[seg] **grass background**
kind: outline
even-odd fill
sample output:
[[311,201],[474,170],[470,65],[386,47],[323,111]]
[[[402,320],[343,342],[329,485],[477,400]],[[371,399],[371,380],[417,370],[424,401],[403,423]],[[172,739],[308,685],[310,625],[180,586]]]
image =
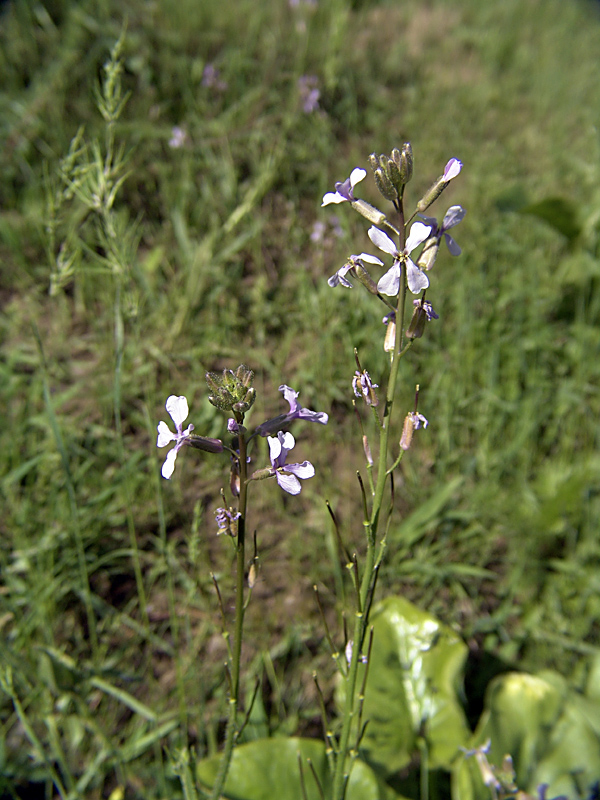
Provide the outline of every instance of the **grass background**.
[[[440,255],[428,294],[440,316],[402,366],[401,401],[410,409],[416,381],[421,385],[420,410],[431,420],[402,465],[380,594],[403,593],[459,630],[472,647],[471,685],[484,681],[488,656],[529,669],[551,666],[575,675],[598,645],[599,391],[599,195],[600,29],[597,3],[554,0],[354,2],[333,0],[291,8],[284,2],[129,0],[125,7],[110,0],[20,2],[5,5],[0,15],[0,261],[0,400],[5,419],[0,432],[0,614],[4,690],[0,698],[2,792],[13,798],[37,783],[41,796],[51,796],[53,776],[75,797],[104,797],[123,786],[130,797],[178,797],[177,750],[189,743],[205,754],[218,747],[226,694],[223,636],[210,573],[216,574],[228,610],[232,576],[229,543],[217,538],[213,514],[226,468],[219,458],[184,452],[172,481],[162,481],[154,431],[169,393],[186,394],[197,433],[222,436],[224,420],[207,401],[204,372],[247,362],[256,372],[255,423],[281,412],[280,382],[300,390],[302,405],[331,413],[328,428],[297,427],[298,455],[310,458],[319,473],[297,499],[284,498],[271,481],[258,485],[251,499],[262,567],[249,610],[245,653],[249,688],[257,678],[262,689],[248,736],[282,732],[321,735],[311,670],[330,692],[333,673],[311,587],[318,582],[333,620],[341,578],[324,499],[337,510],[348,546],[361,547],[355,472],[362,467],[360,436],[351,407],[352,347],[376,381],[385,371],[380,310],[360,291],[331,290],[325,282],[350,253],[369,249],[364,221],[345,207],[320,210],[320,197],[369,155],[412,141],[416,175],[407,192],[414,203],[453,155],[466,165],[434,210],[459,202],[468,212],[455,237],[464,250],[460,260]],[[64,203],[50,222],[46,198],[80,125],[86,142],[104,141],[105,127],[94,100],[104,63],[125,25],[123,86],[131,93],[114,132],[130,158],[114,209],[120,240],[130,249],[126,274],[114,276],[90,214],[76,198]],[[115,285],[123,288],[124,344],[121,372],[121,431],[115,423]],[[73,253],[73,277],[50,296],[51,274],[65,240]],[[317,76],[320,110],[305,113],[297,80],[302,75]],[[225,86],[202,85],[206,64],[215,65]],[[183,148],[168,146],[175,124],[188,132]],[[360,196],[377,203],[374,185],[365,181]],[[322,241],[310,239],[317,221],[328,225]]]

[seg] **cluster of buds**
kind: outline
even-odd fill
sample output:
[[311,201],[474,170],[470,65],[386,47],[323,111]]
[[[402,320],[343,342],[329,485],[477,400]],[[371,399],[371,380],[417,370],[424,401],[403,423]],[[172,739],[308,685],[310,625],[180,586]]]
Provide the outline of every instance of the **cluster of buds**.
[[242,422],[244,414],[252,407],[256,397],[256,390],[252,387],[254,372],[245,365],[241,365],[234,371],[225,368],[221,375],[215,372],[207,372],[206,377],[207,385],[212,394],[209,397],[209,402],[217,408],[223,411],[232,411],[238,422]]
[[394,148],[389,156],[382,153],[379,157],[374,153],[369,156],[369,160],[377,187],[384,198],[395,204],[398,203],[403,194],[405,185],[411,180],[413,173],[413,156],[411,143],[404,143],[401,150]]

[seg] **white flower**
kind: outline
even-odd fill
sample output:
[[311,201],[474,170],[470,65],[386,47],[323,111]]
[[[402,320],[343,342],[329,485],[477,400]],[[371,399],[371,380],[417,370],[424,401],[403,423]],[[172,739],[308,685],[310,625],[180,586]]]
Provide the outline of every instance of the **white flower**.
[[366,177],[366,170],[357,167],[351,172],[350,177],[343,182],[337,182],[335,185],[336,193],[326,193],[323,198],[322,207],[333,203],[338,204],[344,202],[354,202],[354,198],[353,189],[355,185]]
[[431,227],[421,222],[415,222],[411,227],[409,235],[403,250],[399,251],[390,237],[382,231],[374,226],[369,229],[368,234],[371,240],[378,248],[394,257],[394,263],[388,271],[379,281],[377,287],[379,292],[388,296],[394,296],[398,294],[400,285],[401,263],[405,263],[408,287],[413,294],[417,294],[429,286],[429,279],[409,257],[413,250],[425,241],[430,234]]
[[169,452],[162,467],[161,472],[164,478],[168,479],[172,476],[175,466],[175,461],[179,451],[194,430],[194,426],[191,423],[184,432],[183,429],[183,423],[189,414],[189,409],[187,400],[185,396],[179,396],[171,395],[166,402],[166,409],[174,422],[176,429],[176,433],[172,432],[164,421],[160,421],[157,427],[158,434],[157,443],[157,447],[161,448],[164,447],[172,441],[175,441],[175,445]]

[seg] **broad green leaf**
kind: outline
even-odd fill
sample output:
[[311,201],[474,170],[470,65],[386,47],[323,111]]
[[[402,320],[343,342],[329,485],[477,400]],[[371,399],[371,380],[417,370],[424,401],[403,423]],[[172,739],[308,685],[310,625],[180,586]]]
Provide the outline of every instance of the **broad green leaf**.
[[[507,753],[512,757],[518,788],[535,795],[540,784],[548,784],[548,797],[565,794],[571,800],[588,797],[600,763],[600,741],[582,708],[583,696],[569,690],[565,680],[556,673],[547,671],[536,676],[522,673],[510,673],[494,679],[489,685],[484,711],[469,747],[476,748],[490,740],[491,744],[487,759],[491,765],[499,766]],[[453,769],[452,796],[457,800],[488,800],[490,794],[482,780],[480,770],[474,757],[465,756]]]
[[[234,752],[223,795],[228,800],[298,800],[306,795],[306,800],[321,800],[322,796],[317,781],[326,797],[331,789],[331,776],[324,743],[318,740],[298,738],[270,738],[256,741],[237,747]],[[392,790],[381,785],[373,771],[363,762],[357,760],[353,766],[346,796],[346,800],[393,800],[398,797]],[[212,787],[220,765],[220,756],[215,756],[199,762],[197,766],[197,776],[201,786],[207,790]],[[304,784],[302,789],[301,770]]]
[[390,597],[375,607],[371,616],[374,632],[362,718],[362,722],[368,724],[360,747],[366,758],[382,774],[388,776],[407,766],[420,749],[427,748],[430,769],[448,768],[470,735],[461,705],[458,699],[467,649],[461,639],[433,616],[419,609],[404,598]]

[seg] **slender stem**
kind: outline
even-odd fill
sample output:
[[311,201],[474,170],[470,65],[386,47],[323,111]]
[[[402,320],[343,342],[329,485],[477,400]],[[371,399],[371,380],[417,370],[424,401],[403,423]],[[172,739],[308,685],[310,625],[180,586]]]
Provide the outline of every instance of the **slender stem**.
[[237,521],[236,566],[236,585],[234,639],[231,663],[231,687],[229,699],[229,712],[225,738],[225,742],[218,774],[211,795],[211,800],[217,800],[221,795],[229,769],[238,732],[237,719],[239,704],[239,694],[240,670],[245,602],[245,532],[247,497],[247,482],[246,443],[245,437],[242,432],[239,437],[239,463],[240,485],[239,510],[240,516]]
[[[404,334],[404,310],[406,295],[406,276],[404,275],[401,285],[396,308],[396,332],[394,348],[386,394],[385,406],[380,429],[378,467],[370,519],[365,520],[367,531],[367,549],[363,574],[360,589],[360,604],[356,614],[354,630],[354,645],[346,683],[345,707],[333,780],[332,795],[333,800],[343,800],[349,771],[346,767],[346,759],[349,752],[349,744],[355,713],[356,685],[359,660],[369,621],[369,613],[376,576],[375,563],[375,553],[380,514],[388,476],[387,461],[391,416],[393,407]],[[405,231],[403,207],[401,201],[397,207],[399,218],[399,249],[403,250],[405,239]]]

